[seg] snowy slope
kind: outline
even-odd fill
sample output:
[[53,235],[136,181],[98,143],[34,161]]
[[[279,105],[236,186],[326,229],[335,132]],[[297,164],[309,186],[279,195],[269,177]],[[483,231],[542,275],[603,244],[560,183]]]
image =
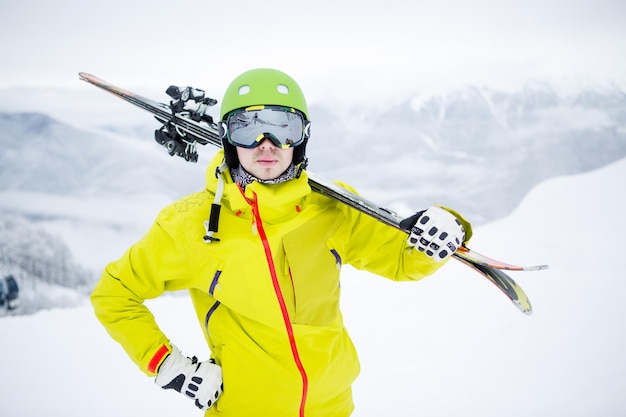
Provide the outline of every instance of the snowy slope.
[[[617,417],[626,415],[626,336],[622,330],[626,307],[622,300],[626,287],[619,254],[615,255],[626,234],[621,207],[626,203],[626,159],[598,170],[574,176],[552,179],[536,187],[509,217],[477,228],[471,245],[475,249],[501,259],[521,263],[550,263],[551,269],[541,272],[511,274],[530,295],[536,312],[530,317],[522,315],[488,282],[458,262],[451,261],[440,273],[419,283],[394,283],[345,267],[342,283],[344,316],[361,356],[362,373],[354,388],[357,417],[404,416],[548,417],[559,416]],[[200,416],[192,404],[177,393],[163,392],[134,367],[94,318],[89,305],[73,308],[42,311],[33,315],[0,319],[2,371],[0,375],[1,411],[2,417],[24,417],[42,415],[69,417],[106,417],[167,416]],[[187,297],[172,296],[149,302],[161,326],[185,353],[208,356]]]

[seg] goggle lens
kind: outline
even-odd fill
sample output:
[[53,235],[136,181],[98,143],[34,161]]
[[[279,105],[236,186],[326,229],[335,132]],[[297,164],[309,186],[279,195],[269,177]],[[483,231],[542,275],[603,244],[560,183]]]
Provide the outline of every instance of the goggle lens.
[[266,138],[270,139],[277,147],[286,148],[297,146],[308,136],[308,123],[301,112],[291,108],[276,106],[253,106],[238,111],[232,112],[221,126],[229,142],[233,145],[245,148],[253,148],[257,146]]

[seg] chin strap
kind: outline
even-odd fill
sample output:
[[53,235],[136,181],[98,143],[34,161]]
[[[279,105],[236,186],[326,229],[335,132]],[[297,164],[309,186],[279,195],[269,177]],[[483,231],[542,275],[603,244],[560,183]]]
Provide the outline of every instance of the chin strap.
[[300,178],[301,175],[303,171],[307,168],[308,164],[308,158],[304,157],[303,161],[298,165],[297,170],[295,176],[296,179]]
[[216,191],[210,214],[209,219],[204,221],[205,235],[203,239],[205,243],[210,243],[214,241],[220,241],[220,239],[212,236],[218,231],[219,219],[221,207],[221,201],[224,191],[224,180],[222,174],[227,168],[228,166],[225,161],[214,171],[217,179],[217,184]]

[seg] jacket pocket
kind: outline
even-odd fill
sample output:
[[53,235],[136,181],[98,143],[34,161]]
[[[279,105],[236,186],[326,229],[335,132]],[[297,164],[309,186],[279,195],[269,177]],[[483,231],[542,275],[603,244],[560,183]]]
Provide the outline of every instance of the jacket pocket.
[[294,294],[295,306],[295,312],[294,323],[299,324],[321,326],[332,324],[339,315],[341,249],[332,242],[338,240],[333,237],[346,219],[335,210],[325,210],[304,224],[284,236],[283,241],[283,248],[291,277]]
[[339,286],[340,258],[337,252],[333,253],[323,243],[320,248],[310,248],[305,252],[301,252],[288,245],[285,250],[291,276],[295,303],[295,312],[294,323],[299,324],[321,326],[328,325],[334,322],[339,313],[340,285]]

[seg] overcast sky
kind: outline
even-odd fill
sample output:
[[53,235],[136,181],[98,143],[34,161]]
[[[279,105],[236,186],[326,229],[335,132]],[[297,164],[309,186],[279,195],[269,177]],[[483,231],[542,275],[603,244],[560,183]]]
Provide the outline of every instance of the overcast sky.
[[328,96],[363,99],[404,89],[412,90],[468,83],[511,85],[530,78],[626,82],[626,1],[620,0],[416,0],[344,1],[314,0],[306,2],[271,0],[210,1],[112,0],[94,2],[71,0],[0,0],[0,87],[39,85],[85,88],[76,78],[79,71],[89,72],[125,87],[156,87],[165,89],[169,84],[193,85],[220,94],[229,82],[242,71],[261,66],[279,68],[291,74],[303,87],[310,99]]

